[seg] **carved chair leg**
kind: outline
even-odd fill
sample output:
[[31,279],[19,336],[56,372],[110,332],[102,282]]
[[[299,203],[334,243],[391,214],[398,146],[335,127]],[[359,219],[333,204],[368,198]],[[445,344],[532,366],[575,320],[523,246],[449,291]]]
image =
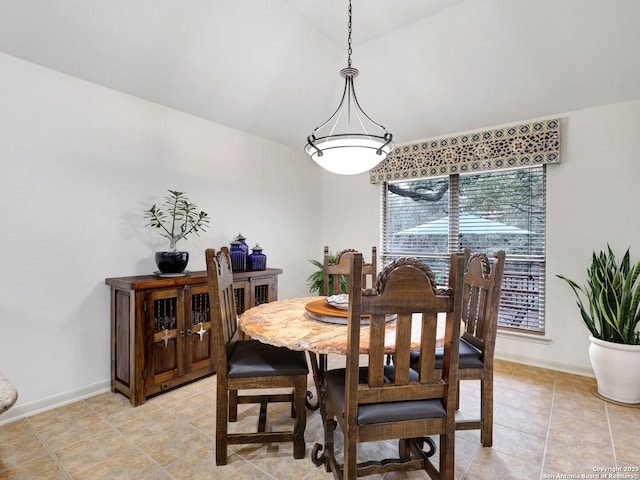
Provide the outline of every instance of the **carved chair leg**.
[[347,442],[347,435],[345,434],[344,444],[343,448],[344,454],[344,472],[343,470],[344,477],[348,479],[357,477],[357,445],[355,441]]
[[222,388],[218,384],[216,412],[216,465],[227,465],[227,454],[228,414],[228,394],[226,388]]
[[304,436],[306,425],[306,413],[305,409],[306,389],[306,376],[296,379],[296,385],[294,391],[294,400],[292,403],[294,410],[295,421],[294,428],[294,459],[300,459],[305,457],[306,446]]
[[492,378],[486,378],[481,381],[481,417],[482,421],[481,434],[481,443],[483,447],[492,447],[493,416],[493,382]]
[[[454,443],[453,438],[449,438],[449,436],[445,434],[440,436],[440,446],[439,467],[440,479],[447,480],[454,480],[454,454],[453,456]],[[448,449],[452,450],[448,456],[447,453]]]

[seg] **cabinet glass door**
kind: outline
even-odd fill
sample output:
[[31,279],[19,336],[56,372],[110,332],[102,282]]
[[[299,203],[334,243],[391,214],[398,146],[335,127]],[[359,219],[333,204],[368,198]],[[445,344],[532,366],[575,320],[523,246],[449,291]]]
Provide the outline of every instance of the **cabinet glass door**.
[[149,292],[147,301],[148,309],[148,318],[153,329],[152,344],[149,350],[150,354],[148,359],[147,384],[153,385],[167,381],[179,375],[181,368],[182,345],[180,320],[182,316],[179,307],[176,289],[168,289]]
[[208,289],[206,285],[193,287],[188,290],[187,298],[185,300],[185,304],[188,309],[186,347],[187,358],[185,367],[187,372],[195,371],[201,368],[207,369],[214,364],[215,359],[213,348],[213,341],[211,331],[211,325],[209,316],[210,312]]

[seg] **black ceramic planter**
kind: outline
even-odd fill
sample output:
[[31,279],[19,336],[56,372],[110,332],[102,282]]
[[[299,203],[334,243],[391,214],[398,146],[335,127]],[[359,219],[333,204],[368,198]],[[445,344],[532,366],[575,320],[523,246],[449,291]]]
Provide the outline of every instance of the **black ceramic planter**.
[[184,251],[178,251],[174,252],[170,251],[155,252],[155,261],[158,268],[161,273],[180,273],[184,271],[188,263],[189,257],[189,253]]

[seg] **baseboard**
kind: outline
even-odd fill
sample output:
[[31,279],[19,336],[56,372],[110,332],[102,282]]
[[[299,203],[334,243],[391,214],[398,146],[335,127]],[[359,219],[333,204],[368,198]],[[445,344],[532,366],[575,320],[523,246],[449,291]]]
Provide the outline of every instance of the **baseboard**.
[[496,352],[494,353],[495,358],[501,360],[542,368],[559,371],[572,374],[590,377],[595,377],[595,376],[591,368],[580,365],[567,364],[559,362],[550,361],[529,357],[525,355],[520,355],[511,353],[507,355]]
[[8,423],[46,411],[96,395],[110,390],[110,380],[105,380],[73,390],[54,395],[46,398],[30,402],[24,404],[20,404],[19,399],[17,404],[0,416],[0,425]]

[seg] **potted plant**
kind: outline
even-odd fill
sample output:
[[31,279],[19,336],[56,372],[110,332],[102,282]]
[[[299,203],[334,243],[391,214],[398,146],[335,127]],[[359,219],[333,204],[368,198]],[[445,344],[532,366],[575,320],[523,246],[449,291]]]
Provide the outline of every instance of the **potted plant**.
[[[307,283],[309,286],[309,291],[312,293],[317,293],[318,295],[322,295],[324,288],[324,265],[322,261],[312,260],[308,261],[318,268],[318,269],[307,278]],[[334,291],[333,276],[329,276],[329,282],[327,291],[329,296],[334,294],[343,293],[347,293],[347,276],[342,275],[340,281],[341,279],[340,291]],[[336,256],[331,254],[329,256],[329,263],[336,263]]]
[[182,251],[177,251],[176,245],[179,240],[185,239],[192,233],[197,235],[207,230],[210,218],[205,211],[199,211],[195,204],[191,203],[184,192],[168,190],[163,205],[159,207],[155,204],[143,213],[148,222],[147,226],[158,229],[160,234],[170,241],[169,250],[156,252],[155,260],[160,272],[167,274],[178,274],[183,272],[187,265],[189,256],[188,252]]
[[591,264],[587,270],[587,283],[582,287],[572,280],[562,275],[556,275],[567,282],[575,293],[578,305],[583,321],[591,333],[590,338],[589,356],[598,386],[598,393],[603,397],[623,403],[640,403],[640,333],[637,328],[640,321],[640,261],[632,266],[628,248],[621,261],[617,260],[611,247],[607,244],[607,251],[593,252]]

